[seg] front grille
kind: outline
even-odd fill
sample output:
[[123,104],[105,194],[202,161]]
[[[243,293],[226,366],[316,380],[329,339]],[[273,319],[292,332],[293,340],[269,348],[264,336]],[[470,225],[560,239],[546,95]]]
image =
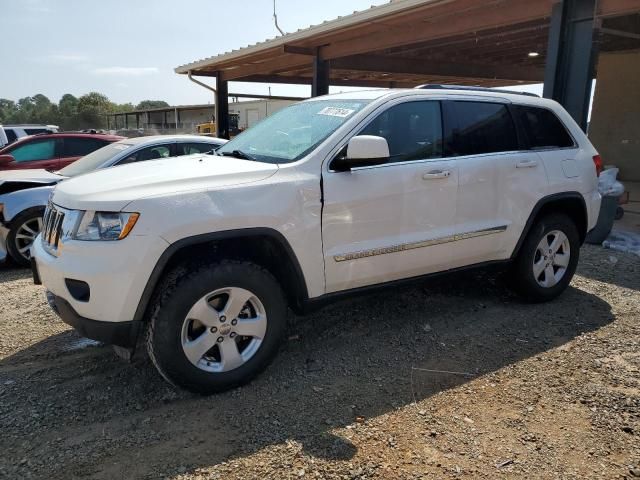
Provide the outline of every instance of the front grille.
[[58,209],[53,203],[49,202],[44,214],[42,232],[42,241],[44,246],[50,251],[54,251],[58,249],[59,244],[62,232],[62,228],[65,214],[62,210]]

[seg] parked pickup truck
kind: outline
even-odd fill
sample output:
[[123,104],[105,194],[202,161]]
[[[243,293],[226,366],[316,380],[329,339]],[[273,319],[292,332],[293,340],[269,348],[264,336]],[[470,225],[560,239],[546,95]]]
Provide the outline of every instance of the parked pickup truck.
[[287,307],[299,312],[354,293],[439,273],[496,264],[507,267],[513,288],[531,302],[551,301],[566,289],[576,269],[581,243],[596,221],[600,204],[596,181],[602,162],[592,144],[564,109],[551,100],[501,91],[430,86],[419,89],[352,92],[309,99],[274,114],[218,149],[217,156],[191,156],[180,162],[160,159],[151,165],[133,164],[73,178],[56,186],[45,213],[43,229],[32,250],[34,278],[46,286],[50,303],[65,321],[87,337],[131,349],[142,339],[160,374],[171,383],[196,392],[213,393],[245,383],[265,368],[276,354],[286,329]]

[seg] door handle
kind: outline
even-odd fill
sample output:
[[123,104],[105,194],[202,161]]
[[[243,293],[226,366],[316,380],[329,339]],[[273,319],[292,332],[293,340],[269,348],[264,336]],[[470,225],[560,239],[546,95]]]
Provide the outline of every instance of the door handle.
[[532,168],[537,167],[538,163],[537,161],[533,160],[526,160],[524,161],[519,162],[516,164],[516,168]]
[[422,178],[425,180],[436,179],[440,179],[449,177],[451,173],[449,170],[435,170],[427,173],[423,174]]

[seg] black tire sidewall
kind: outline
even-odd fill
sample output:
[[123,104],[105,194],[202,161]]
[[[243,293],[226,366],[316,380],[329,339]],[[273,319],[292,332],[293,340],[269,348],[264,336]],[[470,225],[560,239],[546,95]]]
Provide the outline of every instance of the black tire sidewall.
[[[161,373],[172,383],[192,391],[208,394],[229,389],[247,382],[263,370],[277,353],[286,328],[286,305],[279,285],[270,274],[258,266],[245,262],[228,262],[203,268],[178,280],[176,284],[164,298],[151,319],[152,324],[149,332],[150,352]],[[265,309],[267,320],[267,331],[258,351],[243,365],[231,371],[215,373],[203,371],[191,363],[183,352],[181,341],[181,334],[184,320],[191,307],[205,295],[219,288],[239,287],[250,291],[258,297]]]
[[[512,277],[518,292],[528,300],[534,302],[542,302],[552,300],[561,294],[568,286],[571,281],[576,270],[579,259],[580,241],[578,232],[575,224],[568,216],[560,214],[553,214],[541,218],[531,229],[518,255]],[[537,247],[543,236],[554,230],[562,231],[568,238],[571,250],[569,264],[563,277],[554,287],[543,287],[538,284],[533,273],[533,262]]]
[[44,210],[40,209],[31,209],[20,213],[11,221],[9,231],[6,240],[6,245],[7,251],[13,261],[19,265],[24,266],[29,266],[29,261],[23,258],[18,250],[15,242],[18,228],[26,222],[39,217],[43,217]]

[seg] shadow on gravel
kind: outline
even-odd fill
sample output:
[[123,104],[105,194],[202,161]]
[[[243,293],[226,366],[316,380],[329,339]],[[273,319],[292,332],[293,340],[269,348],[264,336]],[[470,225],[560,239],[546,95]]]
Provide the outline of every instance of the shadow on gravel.
[[594,263],[594,256],[590,256],[591,264],[581,261],[578,266],[577,274],[598,281],[638,291],[640,291],[640,257],[629,253],[624,253],[593,246],[587,248],[595,249],[600,249]]
[[66,333],[45,341],[0,362],[0,425],[4,426],[0,446],[5,461],[0,463],[0,472],[14,477],[46,475],[54,479],[89,475],[95,478],[152,478],[170,476],[246,456],[273,444],[285,449],[287,440],[298,441],[306,454],[321,458],[347,460],[355,455],[357,447],[332,430],[353,423],[359,415],[371,419],[565,343],[585,332],[595,330],[613,321],[609,305],[594,295],[572,288],[551,304],[525,305],[509,294],[497,278],[483,274],[465,274],[421,286],[371,295],[339,303],[306,317],[292,317],[289,337],[275,362],[250,385],[219,395],[202,397],[174,390],[164,382],[147,361],[139,360],[133,365],[118,361],[107,346],[52,356],[52,350],[61,349]]
[[6,262],[4,263],[0,263],[0,284],[7,282],[24,279],[31,278],[32,276],[30,269],[17,266]]

